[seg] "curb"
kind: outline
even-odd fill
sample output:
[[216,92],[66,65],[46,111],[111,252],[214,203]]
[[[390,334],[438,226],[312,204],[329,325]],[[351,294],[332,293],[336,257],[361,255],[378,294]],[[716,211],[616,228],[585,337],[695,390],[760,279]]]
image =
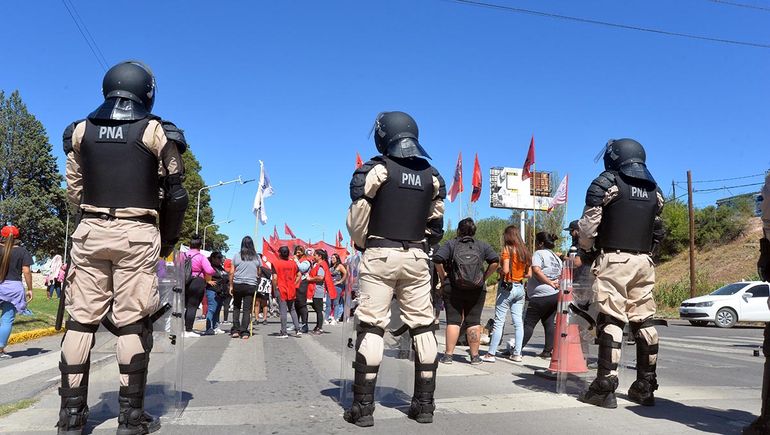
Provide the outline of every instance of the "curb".
[[54,327],[48,327],[50,328],[45,328],[27,331],[11,334],[7,344],[10,345],[17,344],[31,340],[44,337],[58,334],[64,332],[64,328],[58,332]]

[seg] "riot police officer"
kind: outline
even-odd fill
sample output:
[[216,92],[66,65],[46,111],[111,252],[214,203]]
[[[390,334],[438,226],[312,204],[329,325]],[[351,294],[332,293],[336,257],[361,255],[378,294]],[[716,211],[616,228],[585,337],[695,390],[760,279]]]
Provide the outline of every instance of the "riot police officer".
[[152,114],[156,88],[155,78],[147,66],[137,61],[126,61],[113,66],[104,76],[102,88],[105,101],[85,119],[74,122],[66,128],[63,139],[66,158],[67,199],[80,211],[80,221],[72,236],[71,266],[67,278],[66,309],[70,316],[62,345],[60,369],[62,377],[61,406],[57,427],[60,434],[81,434],[88,417],[87,398],[91,348],[101,321],[117,336],[117,357],[120,375],[118,433],[123,435],[151,433],[159,429],[160,420],[144,411],[144,399],[150,351],[152,347],[152,319],[159,305],[156,271],[158,258],[169,254],[177,241],[189,197],[182,186],[183,168],[181,154],[187,146],[182,132],[173,125]]
[[395,111],[378,114],[374,127],[375,144],[380,154],[356,170],[350,184],[351,204],[347,220],[347,227],[357,248],[364,251],[359,270],[359,303],[356,313],[357,324],[356,356],[354,364],[353,404],[344,414],[345,421],[364,427],[373,425],[374,395],[377,375],[384,351],[383,336],[390,317],[390,305],[394,294],[400,306],[401,317],[411,336],[416,354],[415,365],[414,391],[408,416],[421,423],[432,423],[434,405],[435,375],[438,363],[433,310],[431,302],[431,277],[429,266],[428,248],[442,239],[445,185],[438,171],[425,159],[430,157],[418,141],[418,128],[414,119],[406,113]]
[[654,392],[657,388],[656,367],[658,348],[658,337],[653,317],[657,309],[652,294],[655,281],[654,265],[651,254],[664,235],[660,215],[663,205],[663,196],[653,177],[646,167],[646,153],[641,144],[631,138],[608,141],[603,153],[605,170],[591,184],[587,192],[585,209],[579,223],[578,253],[584,265],[592,262],[595,273],[593,296],[598,309],[597,324],[599,348],[597,377],[579,399],[583,402],[607,408],[617,407],[615,393],[618,383],[617,370],[620,359],[623,330],[627,322],[636,341],[637,359],[637,378],[628,391],[629,400],[648,406],[654,405]]
[[[745,428],[743,432],[746,435],[764,435],[770,433],[770,323],[766,323],[764,331],[763,352],[766,359],[764,366],[764,374],[762,386],[762,395],[761,414],[752,424]],[[770,172],[768,172],[761,193],[763,198],[761,205],[761,215],[763,226],[763,236],[760,240],[760,255],[757,263],[759,278],[765,281],[770,281]]]

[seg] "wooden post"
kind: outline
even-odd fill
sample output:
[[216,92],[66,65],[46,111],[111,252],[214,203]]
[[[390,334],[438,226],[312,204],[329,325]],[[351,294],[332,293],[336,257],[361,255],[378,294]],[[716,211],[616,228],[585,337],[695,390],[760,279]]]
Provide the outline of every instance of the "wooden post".
[[676,197],[676,191],[675,182],[676,181],[672,180],[672,196],[675,201]]
[[690,289],[690,297],[696,297],[695,253],[695,224],[694,219],[693,196],[691,171],[687,170],[688,196],[689,227],[689,243]]

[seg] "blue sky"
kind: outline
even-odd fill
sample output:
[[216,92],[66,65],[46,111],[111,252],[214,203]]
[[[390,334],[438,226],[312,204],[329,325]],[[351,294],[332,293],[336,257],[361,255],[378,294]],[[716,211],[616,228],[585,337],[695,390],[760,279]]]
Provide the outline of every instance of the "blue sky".
[[[367,134],[378,111],[403,110],[413,115],[420,128],[420,140],[449,184],[459,150],[464,152],[466,202],[469,196],[473,154],[478,152],[486,181],[477,216],[506,216],[509,211],[489,209],[487,180],[489,166],[522,166],[531,134],[536,137],[537,169],[570,173],[569,220],[579,217],[587,185],[602,169],[592,158],[609,137],[634,137],[647,147],[649,168],[668,194],[673,180],[684,181],[690,168],[696,181],[762,173],[770,166],[770,85],[770,51],[623,30],[479,8],[442,0],[215,2],[72,1],[109,64],[133,57],[147,62],[157,74],[158,92],[154,112],[180,125],[203,167],[202,175],[207,183],[258,176],[258,159],[264,160],[277,194],[266,202],[270,223],[259,230],[263,236],[287,222],[299,237],[332,241],[337,230],[342,229],[349,200],[348,186],[357,150],[365,160],[377,153]],[[29,108],[45,125],[62,169],[61,132],[68,123],[89,113],[102,101],[100,89],[103,72],[61,2],[5,1],[0,36],[5,42],[0,64],[0,88],[8,92],[18,88]],[[770,12],[735,7],[706,0],[654,1],[533,1],[495,0],[501,4],[618,23],[769,44]],[[236,219],[222,228],[235,243],[255,229],[250,209],[257,183],[211,190],[216,220]],[[696,194],[695,205],[707,205],[728,192]],[[705,188],[762,181],[758,178],[697,186]],[[447,216],[455,223],[460,213],[456,203],[448,206]],[[743,0],[750,4],[770,6],[770,1]],[[739,188],[730,193],[743,193],[753,188]]]

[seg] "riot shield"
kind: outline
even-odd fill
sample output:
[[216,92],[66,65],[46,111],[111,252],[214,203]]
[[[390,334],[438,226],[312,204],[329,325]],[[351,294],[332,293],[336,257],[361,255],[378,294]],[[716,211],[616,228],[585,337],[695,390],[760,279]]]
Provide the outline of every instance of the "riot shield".
[[[392,407],[409,404],[413,387],[414,367],[414,354],[411,337],[408,332],[398,335],[393,334],[403,326],[398,303],[394,298],[391,303],[391,319],[384,336],[384,352],[377,379],[377,387],[375,391],[375,401],[386,406]],[[346,304],[343,326],[339,402],[344,407],[348,407],[352,402],[353,397],[352,388],[354,376],[354,371],[352,365],[355,359],[356,328],[357,320],[356,316],[351,316],[348,308],[351,304]],[[357,253],[349,264],[348,288],[357,293],[357,298],[353,303],[360,307],[369,303],[368,299],[358,293],[358,265],[360,261],[360,257]]]
[[[159,310],[155,314],[155,321],[153,325],[153,345],[150,356],[145,394],[145,410],[165,421],[173,420],[179,416],[184,406],[182,391],[183,374],[184,288],[184,257],[176,252],[172,261],[160,260],[157,266],[157,281],[159,297]],[[89,404],[92,418],[112,418],[119,413],[117,398],[120,374],[115,359],[117,337],[107,332],[100,332],[91,354]]]
[[556,326],[556,337],[552,361],[556,374],[556,392],[560,394],[578,395],[586,390],[596,375],[598,348],[596,341],[597,334],[595,305],[591,305],[593,298],[593,275],[588,264],[579,268],[575,267],[575,253],[565,260],[560,285],[560,296]]

